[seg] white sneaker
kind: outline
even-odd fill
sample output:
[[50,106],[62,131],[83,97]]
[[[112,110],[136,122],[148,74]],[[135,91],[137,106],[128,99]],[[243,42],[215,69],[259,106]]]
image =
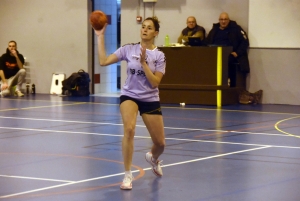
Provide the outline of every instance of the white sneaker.
[[16,91],[15,90],[14,95],[20,97],[24,97],[24,94],[20,91]]
[[1,97],[9,97],[10,95],[10,91],[9,90],[5,90],[0,92]]
[[121,185],[120,188],[124,190],[131,190],[132,188],[132,184],[133,176],[128,174],[126,175],[125,173],[125,176]]
[[152,153],[151,152],[147,152],[145,157],[146,161],[152,165],[152,170],[155,175],[160,177],[164,175],[163,174],[161,167],[162,163],[162,159],[160,162],[160,160],[156,160],[156,162],[153,161]]

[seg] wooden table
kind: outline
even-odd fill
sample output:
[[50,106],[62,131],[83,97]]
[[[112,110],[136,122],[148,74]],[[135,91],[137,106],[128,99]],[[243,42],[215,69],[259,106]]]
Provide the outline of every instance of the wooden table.
[[240,90],[244,88],[241,84],[237,83],[237,87],[231,88],[228,85],[228,57],[232,50],[232,47],[159,47],[165,54],[167,63],[166,66],[166,73],[159,86],[161,103],[173,103],[178,104],[183,102],[187,104],[216,105],[219,106],[238,103],[238,95]]

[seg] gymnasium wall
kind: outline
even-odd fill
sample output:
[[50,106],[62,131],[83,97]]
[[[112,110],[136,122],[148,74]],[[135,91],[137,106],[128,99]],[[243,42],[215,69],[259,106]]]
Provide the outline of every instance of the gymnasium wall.
[[[289,36],[298,33],[295,28],[295,33],[289,33],[290,26],[288,20],[285,24],[279,23],[281,19],[280,13],[271,15],[279,8],[273,6],[271,1],[280,2],[282,9],[286,12],[295,13],[294,8],[300,5],[299,0],[291,0],[287,1],[279,0],[241,0],[172,0],[172,2],[165,0],[158,0],[157,3],[147,3],[143,4],[141,0],[131,1],[133,0],[122,0],[122,22],[121,26],[122,34],[122,44],[139,41],[139,36],[140,24],[136,23],[135,18],[137,14],[145,17],[155,15],[161,20],[161,28],[160,33],[156,41],[156,45],[162,45],[166,34],[170,35],[170,42],[176,42],[181,31],[186,25],[186,18],[191,15],[197,17],[197,22],[205,28],[208,33],[212,27],[212,24],[218,22],[219,14],[223,11],[228,12],[231,19],[236,21],[247,31],[249,36],[254,36],[249,25],[249,21],[252,26],[257,23],[262,24],[267,19],[276,30],[281,29],[285,34],[285,38],[278,41],[287,44],[291,44],[294,39]],[[300,74],[300,48],[285,48],[282,46],[276,48],[268,46],[266,47],[255,45],[249,49],[249,55],[251,71],[247,79],[247,87],[249,91],[254,92],[260,89],[263,89],[263,103],[300,105],[300,91],[298,88],[300,85],[300,79],[298,78]],[[124,83],[126,76],[124,64],[122,62],[122,83]],[[257,32],[262,34],[265,33],[267,27],[261,27]],[[258,7],[250,2],[259,2],[259,12],[255,12]],[[252,21],[256,15],[261,16],[256,20]],[[250,46],[253,39],[254,44],[256,39],[250,38]],[[299,23],[294,23],[295,26],[299,28]],[[286,17],[291,16],[285,13]],[[263,44],[263,40],[258,44]],[[251,14],[249,10],[251,5]],[[166,68],[166,77],[168,72]],[[298,14],[293,16],[300,16]],[[293,5],[287,3],[293,3]]]
[[[88,22],[91,0],[0,0],[0,27],[1,31],[0,48],[4,54],[9,40],[16,40],[20,51],[26,57],[29,64],[29,75],[31,82],[36,84],[38,93],[49,93],[51,84],[52,73],[62,72],[68,75],[81,68],[91,73],[92,44],[91,39],[91,30]],[[155,3],[142,3],[142,0],[122,0],[121,19],[121,44],[139,41],[140,24],[136,23],[136,16],[140,15],[144,17],[148,16],[157,15],[161,22],[160,34],[156,40],[156,45],[162,45],[166,34],[170,35],[170,42],[176,42],[181,30],[186,26],[185,21],[188,16],[193,15],[197,18],[198,24],[202,25],[208,33],[214,23],[218,22],[218,16],[223,11],[228,12],[232,20],[236,20],[249,34],[251,43],[255,44],[255,39],[251,39],[254,33],[253,28],[253,18],[253,4],[249,3],[259,0],[165,0],[159,0]],[[251,71],[248,77],[247,84],[249,91],[253,92],[260,89],[264,90],[263,103],[300,105],[300,99],[300,80],[298,76],[300,72],[300,48],[266,47],[253,45],[249,50],[249,55]],[[293,40],[285,24],[278,23],[277,16],[271,17],[263,15],[274,12],[271,0],[265,0],[266,4],[261,4],[259,15],[260,24],[266,17],[276,20],[271,21],[274,27],[285,30],[285,42]],[[284,9],[289,8],[291,14],[295,6],[299,6],[299,0],[289,0],[294,6],[287,5]],[[122,84],[126,78],[125,65],[122,62]],[[282,0],[272,0],[281,2]]]
[[250,0],[249,3],[249,38],[251,41],[251,47],[268,48],[300,48],[300,39],[299,35],[300,29],[300,11],[300,0]]
[[89,43],[90,29],[88,22],[88,0],[0,0],[0,28],[1,32],[0,43],[0,54],[5,53],[9,40],[17,40],[19,52],[25,56],[28,63],[27,70],[27,77],[31,83],[35,83],[37,93],[50,93],[51,82],[53,73],[64,73],[68,76],[72,73],[81,69],[88,71],[88,67],[91,66],[91,40]]

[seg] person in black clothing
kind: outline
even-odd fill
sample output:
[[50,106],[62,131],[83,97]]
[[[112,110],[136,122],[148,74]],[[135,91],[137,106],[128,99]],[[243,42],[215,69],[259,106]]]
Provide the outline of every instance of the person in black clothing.
[[195,17],[193,16],[189,16],[186,23],[187,25],[187,27],[183,29],[179,37],[178,38],[177,42],[181,44],[181,43],[187,45],[188,45],[188,38],[191,37],[200,37],[203,41],[205,37],[205,29],[201,26],[198,25]]
[[21,97],[25,96],[24,95],[20,90],[22,87],[22,85],[25,80],[26,72],[24,68],[23,67],[24,63],[24,59],[23,55],[18,52],[17,47],[17,43],[14,41],[10,41],[8,44],[8,48],[6,49],[6,53],[1,56],[0,61],[0,69],[1,87],[1,91],[0,93],[1,97],[10,96],[12,87],[16,86],[15,95]]
[[229,16],[226,12],[222,12],[219,17],[219,23],[214,24],[206,39],[206,43],[209,45],[232,46],[233,48],[228,60],[228,76],[230,80],[230,87],[236,87],[236,70],[237,62],[239,65],[239,69],[242,74],[246,79],[246,76],[250,71],[248,56],[248,52],[247,52],[249,45],[249,41],[246,32],[234,21],[230,20]]

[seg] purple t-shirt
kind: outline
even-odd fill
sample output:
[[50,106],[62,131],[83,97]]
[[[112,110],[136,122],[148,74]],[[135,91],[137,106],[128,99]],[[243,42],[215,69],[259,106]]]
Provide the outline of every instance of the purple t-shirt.
[[[159,92],[158,87],[152,88],[150,83],[147,79],[140,62],[141,47],[140,43],[136,43],[132,44],[127,44],[121,47],[113,53],[118,57],[119,61],[123,60],[127,61],[127,78],[123,87],[122,86],[121,95],[125,95],[145,102],[159,101]],[[157,71],[165,74],[166,60],[164,53],[157,48],[151,50],[146,49],[146,61],[149,67],[153,73]]]

